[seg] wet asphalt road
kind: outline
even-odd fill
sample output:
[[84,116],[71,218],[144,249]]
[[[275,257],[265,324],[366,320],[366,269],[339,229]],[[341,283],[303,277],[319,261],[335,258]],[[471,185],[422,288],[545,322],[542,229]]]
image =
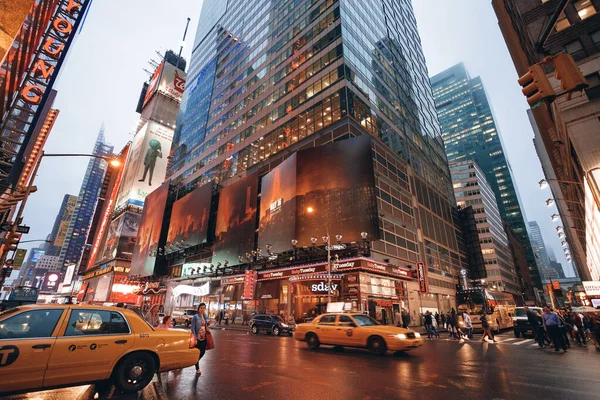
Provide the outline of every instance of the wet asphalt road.
[[[461,343],[449,340],[443,334],[441,340],[426,341],[423,347],[405,354],[378,357],[361,350],[347,349],[340,351],[325,347],[315,351],[309,350],[305,344],[286,336],[249,335],[243,332],[213,330],[217,349],[209,350],[201,362],[202,376],[196,376],[193,366],[184,370],[162,374],[162,388],[156,397],[146,390],[140,398],[199,399],[361,399],[535,399],[600,399],[600,355],[589,343],[587,348],[572,347],[567,354],[555,353],[547,349],[538,349],[532,339],[517,339],[509,332],[499,335],[499,344],[486,344],[476,340]],[[51,396],[52,392],[43,392],[19,397],[33,399],[68,398],[75,400],[77,396]],[[119,399],[135,399],[139,396],[120,396]]]

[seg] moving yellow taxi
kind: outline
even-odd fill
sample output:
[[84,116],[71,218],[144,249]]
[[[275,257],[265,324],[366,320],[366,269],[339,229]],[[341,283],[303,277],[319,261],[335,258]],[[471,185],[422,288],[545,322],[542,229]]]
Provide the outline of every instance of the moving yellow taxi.
[[367,315],[359,313],[331,313],[319,316],[311,322],[297,325],[294,334],[294,338],[299,341],[306,341],[309,348],[316,349],[322,344],[328,345],[367,348],[373,353],[379,355],[385,354],[387,350],[394,351],[406,351],[420,346],[424,343],[419,333],[404,328],[382,325]]
[[197,362],[199,355],[190,332],[181,330],[152,328],[144,319],[133,311],[121,308],[85,305],[25,305],[0,313],[0,394],[37,390],[110,380],[123,392],[135,392],[145,387],[157,371],[162,372],[191,366]]

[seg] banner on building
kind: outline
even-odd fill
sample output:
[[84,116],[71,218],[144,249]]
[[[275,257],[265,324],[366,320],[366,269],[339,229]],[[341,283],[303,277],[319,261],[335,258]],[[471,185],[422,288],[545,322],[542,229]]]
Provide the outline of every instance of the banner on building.
[[23,263],[27,253],[27,249],[17,249],[15,253],[15,255],[13,259],[12,268],[15,270],[19,270],[21,267]]
[[581,281],[587,296],[600,296],[600,281]]
[[56,247],[63,247],[67,234],[72,215],[76,205],[78,198],[77,196],[69,195],[66,201],[65,206],[61,215],[57,233],[53,245]]
[[196,189],[182,198],[178,200],[173,204],[166,246],[166,252],[171,252],[198,245],[206,242],[208,230],[213,188],[213,184],[209,183]]
[[428,293],[427,273],[425,265],[423,262],[417,262],[416,265],[417,280],[419,285],[419,292],[422,293]]
[[170,151],[174,130],[154,121],[149,121],[136,133],[125,167],[125,171],[117,199],[116,206],[120,207],[127,204],[143,207],[145,198],[162,184],[166,176],[167,160]]
[[143,277],[153,275],[158,251],[158,244],[160,237],[166,203],[168,198],[170,181],[166,181],[155,191],[151,194],[147,196],[142,214],[138,237],[134,248],[131,265],[130,275]]

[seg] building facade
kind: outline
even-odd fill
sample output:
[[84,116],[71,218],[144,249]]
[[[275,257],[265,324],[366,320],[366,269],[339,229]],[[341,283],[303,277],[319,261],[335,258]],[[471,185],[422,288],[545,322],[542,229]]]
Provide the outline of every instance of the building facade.
[[525,217],[511,171],[486,93],[480,77],[471,78],[462,62],[432,77],[431,82],[445,146],[449,162],[458,162],[466,160],[474,160],[485,173],[486,178],[496,197],[501,218],[506,221],[523,243],[526,253],[531,276],[536,286],[541,287],[541,282],[528,235]]
[[[340,148],[338,144],[365,136],[372,138],[371,148],[377,227],[368,237],[372,262],[414,269],[419,262],[425,261],[428,287],[420,291],[414,282],[409,282],[402,301],[395,305],[409,307],[416,323],[420,311],[430,310],[449,311],[454,305],[455,288],[460,270],[467,263],[460,232],[451,212],[455,205],[446,158],[413,11],[409,1],[388,2],[343,0],[303,1],[276,4],[266,1],[249,2],[231,0],[204,3],[176,128],[167,176],[178,201],[209,183],[217,184],[222,198],[244,179],[262,179],[296,154],[300,157]],[[176,284],[191,262],[204,263],[211,271],[226,260],[228,266],[245,265],[247,256],[267,252],[261,243],[261,229],[257,241],[252,233],[249,250],[232,252],[225,260],[220,258],[218,227],[216,245],[203,256],[189,248],[182,252],[174,251],[169,257],[170,272]],[[319,241],[326,231],[324,220],[319,225],[297,206],[296,233],[286,234],[287,251],[283,244],[279,252],[293,251],[293,235],[312,230]],[[341,166],[350,164],[352,159],[342,159],[330,173],[342,177],[346,174]],[[257,206],[253,194],[258,191],[249,185],[246,212]],[[194,273],[193,281],[199,283],[212,278]],[[274,213],[279,212],[278,198],[269,205]],[[200,248],[212,247],[210,233]],[[319,202],[321,209],[335,202],[335,194],[330,201]],[[363,303],[364,308],[380,307],[370,300]],[[350,232],[337,232],[347,240],[352,241]],[[282,294],[270,293],[264,295],[282,299]],[[392,304],[391,296],[378,304]],[[220,219],[218,210],[216,218],[217,228]]]
[[[572,55],[589,86],[580,93],[573,93],[570,100],[560,95],[549,106],[539,107],[529,111],[536,136],[534,142],[552,193],[553,205],[557,207],[569,250],[567,261],[572,260],[582,280],[600,280],[600,189],[600,161],[598,154],[600,139],[595,133],[600,130],[600,12],[600,2],[596,0],[568,1],[545,41],[539,43],[540,33],[547,28],[552,16],[559,6],[559,0],[538,1],[534,0],[493,0],[492,4],[497,15],[500,27],[519,76],[523,76],[532,65],[542,61],[546,56],[566,52]],[[545,69],[556,93],[561,93],[560,84],[554,77],[551,65],[545,65]]]
[[[90,227],[102,187],[105,173],[108,167],[108,162],[101,158],[90,158],[83,180],[77,200],[69,224],[62,248],[59,255],[59,263],[62,269],[66,270],[66,267],[70,265],[79,265],[86,243]],[[105,142],[104,131],[104,125],[102,125],[95,143],[92,155],[103,157],[113,157],[113,147]]]
[[47,239],[49,242],[46,247],[46,255],[53,256],[59,256],[62,248],[64,244],[67,232],[78,197],[73,195],[65,194],[58,213],[57,214],[52,230]]
[[558,278],[558,272],[553,270],[552,268],[541,231],[536,221],[529,221],[529,228],[531,241],[533,250],[536,257],[538,268],[544,279],[554,278]]
[[487,274],[486,282],[497,289],[513,295],[518,298],[522,293],[513,257],[497,204],[495,195],[482,170],[474,161],[465,160],[450,163],[450,168],[455,196],[459,207],[473,206],[478,230],[478,234]]

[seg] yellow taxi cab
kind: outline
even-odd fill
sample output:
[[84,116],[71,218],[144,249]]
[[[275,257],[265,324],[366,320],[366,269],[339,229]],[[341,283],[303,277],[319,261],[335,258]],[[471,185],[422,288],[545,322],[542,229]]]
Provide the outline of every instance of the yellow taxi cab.
[[328,313],[315,318],[312,322],[299,324],[294,332],[294,338],[299,341],[305,341],[310,349],[316,349],[322,344],[327,345],[366,348],[376,355],[384,355],[387,350],[394,351],[405,351],[419,347],[423,344],[420,333],[410,330],[392,326],[382,325],[367,315],[359,313]]
[[144,388],[156,373],[187,367],[197,363],[200,351],[194,347],[194,339],[189,331],[153,328],[140,316],[132,310],[101,306],[64,304],[60,305],[25,305],[8,310],[0,314],[0,395],[12,392],[23,392],[110,380],[123,392],[135,392]]

